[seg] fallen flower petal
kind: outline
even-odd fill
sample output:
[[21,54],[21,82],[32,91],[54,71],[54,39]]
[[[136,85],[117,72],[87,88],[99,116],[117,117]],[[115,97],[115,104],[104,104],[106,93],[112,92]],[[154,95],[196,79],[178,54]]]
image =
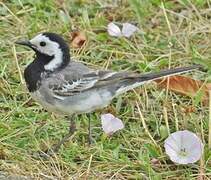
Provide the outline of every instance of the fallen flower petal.
[[122,32],[123,36],[128,38],[134,34],[138,29],[139,28],[129,23],[123,23],[123,25]]
[[120,28],[118,26],[111,22],[111,23],[108,24],[107,30],[110,36],[118,37],[122,37],[123,36],[128,38],[134,34],[138,29],[139,28],[129,23],[123,23],[122,26],[122,30],[120,30]]
[[108,135],[110,135],[114,133],[119,130],[123,129],[124,127],[124,125],[122,121],[111,114],[109,113],[107,114],[105,114],[101,115],[101,120],[103,131]]
[[108,32],[110,36],[121,37],[122,35],[120,28],[118,26],[111,22],[111,23],[108,24],[107,29]]
[[170,135],[165,141],[164,145],[166,153],[170,158],[173,162],[180,164],[185,164],[194,163],[200,159],[202,155],[203,151],[203,144],[200,138],[196,136],[197,135],[187,130],[183,130],[185,131],[178,131],[171,134]]

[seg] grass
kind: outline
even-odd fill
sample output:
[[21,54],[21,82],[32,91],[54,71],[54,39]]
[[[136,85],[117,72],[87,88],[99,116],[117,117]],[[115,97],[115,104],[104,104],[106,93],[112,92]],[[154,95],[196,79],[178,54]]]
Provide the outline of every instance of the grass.
[[[209,112],[208,108],[195,100],[174,93],[156,88],[155,83],[148,84],[126,94],[115,100],[107,109],[95,112],[91,115],[95,143],[89,147],[87,143],[88,115],[77,116],[77,131],[69,142],[64,145],[56,156],[47,160],[33,158],[32,154],[39,150],[44,150],[59,140],[68,131],[68,123],[64,117],[53,115],[43,110],[41,106],[32,100],[26,89],[21,77],[21,73],[29,62],[33,59],[33,53],[21,47],[14,47],[14,42],[21,38],[31,38],[40,32],[47,31],[61,33],[70,43],[70,33],[76,29],[85,32],[88,39],[85,46],[80,49],[71,49],[72,56],[88,65],[98,68],[106,68],[114,70],[128,70],[140,72],[157,71],[165,68],[189,65],[195,63],[209,64],[211,53],[211,31],[210,18],[211,2],[207,0],[178,0],[162,3],[158,0],[133,0],[129,1],[123,0],[116,1],[102,0],[48,0],[44,1],[20,0],[2,0],[0,4],[0,112],[0,170],[14,175],[22,175],[36,179],[181,179],[209,179],[211,175],[211,163],[210,158],[211,154],[208,148],[208,126]],[[200,162],[185,166],[173,164],[166,155],[163,148],[164,139],[168,135],[168,131],[172,133],[177,130],[188,129],[198,134],[202,139],[205,145],[204,155]],[[130,39],[108,37],[106,27],[110,20],[118,22],[133,22],[142,30]],[[124,121],[125,129],[108,138],[103,133],[100,126],[100,114],[107,111],[111,111]],[[188,74],[192,77],[204,80],[208,78],[206,74],[198,71]],[[193,107],[197,110],[188,112],[189,107]]]

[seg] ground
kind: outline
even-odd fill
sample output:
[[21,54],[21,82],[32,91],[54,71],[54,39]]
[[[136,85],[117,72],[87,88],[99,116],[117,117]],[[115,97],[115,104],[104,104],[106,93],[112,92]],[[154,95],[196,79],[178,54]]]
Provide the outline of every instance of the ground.
[[[71,32],[76,30],[85,32],[87,39],[85,45],[78,49],[71,47],[71,54],[75,59],[95,68],[99,68],[115,70],[127,70],[138,72],[158,71],[165,68],[190,65],[196,63],[208,63],[211,55],[211,0],[174,0],[163,3],[157,0],[51,0],[0,0],[0,118],[0,170],[13,176],[24,176],[36,179],[178,179],[209,179],[211,175],[211,169],[210,152],[207,145],[208,137],[208,129],[209,109],[196,99],[183,96],[157,87],[155,83],[145,85],[114,100],[111,105],[106,109],[95,112],[91,115],[94,143],[89,147],[87,138],[88,130],[88,115],[77,116],[77,131],[67,144],[63,146],[57,155],[48,159],[34,158],[32,154],[40,150],[44,150],[59,140],[68,131],[68,122],[63,116],[53,115],[42,109],[40,105],[33,101],[26,89],[22,75],[23,70],[33,58],[34,53],[26,48],[14,46],[14,42],[19,39],[30,38],[41,32],[47,31],[59,33],[71,44]],[[200,161],[192,165],[177,165],[170,161],[164,150],[163,144],[168,130],[174,132],[178,130],[188,129],[201,137],[205,145],[204,155]],[[132,23],[138,26],[140,30],[131,39],[110,37],[106,31],[106,26],[111,21]],[[124,122],[125,128],[108,138],[101,129],[100,114],[110,111]],[[195,71],[185,75],[197,79],[208,80],[207,73]],[[139,106],[144,118],[141,118],[137,106]],[[143,127],[143,119],[147,127]],[[167,120],[163,119],[167,113]],[[166,122],[170,125],[168,129]]]

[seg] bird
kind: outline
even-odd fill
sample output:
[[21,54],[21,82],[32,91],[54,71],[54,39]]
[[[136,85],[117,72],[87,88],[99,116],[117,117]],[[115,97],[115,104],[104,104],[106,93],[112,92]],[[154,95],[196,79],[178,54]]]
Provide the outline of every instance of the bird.
[[[29,47],[35,52],[35,59],[24,69],[24,78],[29,92],[34,100],[41,104],[45,109],[51,112],[62,114],[69,117],[70,121],[69,131],[56,145],[52,147],[52,152],[57,152],[62,144],[64,144],[76,129],[74,119],[75,115],[90,113],[98,109],[104,108],[110,104],[115,97],[137,87],[154,80],[173,75],[190,71],[201,67],[201,65],[193,65],[185,67],[178,67],[174,69],[161,70],[160,72],[143,73],[143,74],[133,72],[123,71],[115,72],[117,71],[90,68],[83,63],[75,61],[70,54],[70,49],[67,43],[61,35],[51,32],[44,32],[37,35],[30,40],[19,40],[15,42],[17,44]],[[89,117],[89,141],[91,144],[91,123]]]

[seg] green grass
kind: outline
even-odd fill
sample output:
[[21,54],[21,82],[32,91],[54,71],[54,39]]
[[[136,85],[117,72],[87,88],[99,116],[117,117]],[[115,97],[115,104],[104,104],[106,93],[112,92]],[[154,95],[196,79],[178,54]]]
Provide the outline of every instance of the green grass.
[[[96,0],[48,0],[44,1],[38,0],[2,0],[0,4],[0,143],[0,169],[10,174],[24,175],[39,179],[182,179],[195,179],[204,175],[207,179],[211,177],[211,163],[210,158],[211,154],[207,146],[208,136],[208,108],[192,99],[159,89],[152,83],[125,94],[121,98],[115,99],[109,108],[120,118],[124,121],[125,129],[108,138],[102,132],[100,122],[100,114],[109,110],[97,111],[91,115],[93,130],[93,134],[95,141],[93,145],[88,146],[87,142],[88,116],[84,115],[77,117],[77,131],[69,142],[64,145],[56,156],[47,160],[33,158],[32,154],[39,150],[44,150],[59,140],[68,131],[68,123],[64,117],[52,115],[31,99],[21,79],[18,68],[22,71],[33,58],[33,52],[20,47],[14,47],[14,42],[21,38],[31,38],[42,31],[48,31],[60,33],[70,42],[70,32],[77,29],[85,32],[88,38],[86,45],[81,49],[71,49],[72,56],[90,66],[115,70],[129,70],[139,72],[157,71],[165,68],[189,65],[196,62],[209,63],[211,52],[211,18],[210,14],[211,2],[207,0],[185,0],[167,1],[164,5],[158,0],[140,0],[122,1]],[[168,121],[171,133],[176,131],[177,124],[180,130],[185,129],[191,130],[201,136],[205,146],[204,156],[201,161],[192,165],[183,166],[172,163],[164,152],[163,145],[166,134],[166,126],[164,118],[164,107],[167,108]],[[142,30],[130,39],[108,37],[106,27],[111,19],[117,22],[133,22]],[[135,104],[138,103],[153,141],[142,124],[142,120]],[[188,75],[198,79],[206,80],[207,75],[198,71]],[[184,113],[184,109],[194,105],[196,112]],[[15,54],[19,62],[16,62]],[[158,163],[152,163],[155,159]]]

